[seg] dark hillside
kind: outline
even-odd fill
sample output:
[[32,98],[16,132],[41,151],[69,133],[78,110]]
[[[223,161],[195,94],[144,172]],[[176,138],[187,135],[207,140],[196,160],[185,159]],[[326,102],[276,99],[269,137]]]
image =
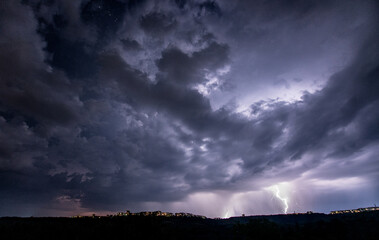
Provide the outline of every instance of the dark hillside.
[[205,219],[193,217],[161,217],[147,216],[108,217],[58,218],[0,218],[0,239],[266,239],[366,239],[376,239],[379,235],[379,212],[365,212],[367,213],[330,215],[320,214],[280,215],[264,216],[236,217],[228,219]]

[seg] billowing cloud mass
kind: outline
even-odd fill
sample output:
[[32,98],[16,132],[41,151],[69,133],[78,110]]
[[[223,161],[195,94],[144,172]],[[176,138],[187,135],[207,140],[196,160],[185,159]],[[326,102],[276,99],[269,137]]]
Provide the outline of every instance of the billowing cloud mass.
[[19,1],[5,0],[0,6],[0,216],[31,216],[88,214],[93,212],[103,214],[129,209],[133,211],[154,210],[191,212],[212,217],[224,217],[243,214],[271,214],[284,212],[286,199],[289,212],[320,211],[371,206],[379,203],[379,23],[378,3],[374,1],[229,1],[179,0],[153,1],[93,0]]

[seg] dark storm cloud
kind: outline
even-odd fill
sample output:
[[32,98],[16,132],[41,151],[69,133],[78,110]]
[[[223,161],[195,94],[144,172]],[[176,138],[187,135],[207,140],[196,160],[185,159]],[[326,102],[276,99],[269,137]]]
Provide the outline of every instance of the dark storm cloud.
[[123,47],[127,50],[141,50],[141,46],[140,45],[136,40],[126,39],[122,39],[121,42],[123,43]]
[[176,83],[182,83],[186,85],[200,83],[205,80],[202,75],[204,75],[204,71],[215,71],[218,69],[223,67],[228,61],[228,48],[226,45],[222,45],[214,42],[207,47],[199,52],[194,52],[191,57],[177,49],[169,49],[165,50],[162,54],[162,58],[158,60],[157,65],[159,70],[163,73],[165,78]]
[[[306,172],[311,177],[304,182],[317,178],[332,180],[353,177],[367,177],[370,187],[376,187],[372,180],[378,180],[376,149],[378,138],[379,101],[377,32],[374,28],[377,19],[361,17],[365,41],[361,41],[338,19],[336,26],[342,25],[346,39],[355,38],[352,60],[340,71],[333,74],[320,90],[304,93],[300,100],[289,102],[273,99],[250,102],[245,115],[237,112],[239,101],[250,91],[255,94],[248,81],[271,88],[281,88],[283,83],[289,91],[296,85],[309,80],[293,81],[277,76],[307,60],[315,53],[312,46],[334,32],[328,28],[313,28],[318,18],[340,9],[344,15],[352,11],[354,16],[362,16],[351,9],[354,4],[345,8],[336,2],[331,4],[309,1],[246,2],[200,1],[166,1],[159,3],[152,1],[25,1],[25,3],[8,1],[1,5],[0,24],[0,143],[0,215],[67,214],[84,211],[115,211],[132,206],[140,211],[144,203],[182,201],[199,192],[228,191],[232,193],[257,190],[279,182],[301,178]],[[298,26],[302,34],[314,29],[321,33],[314,39],[294,31]],[[214,106],[217,90],[223,99],[219,102],[221,107]],[[327,166],[343,168],[338,174]],[[237,86],[228,92],[221,90],[230,85]],[[335,198],[340,199],[344,192],[335,192]],[[358,169],[360,156],[365,167]],[[281,35],[287,30],[295,35]],[[251,62],[245,56],[255,55]],[[276,76],[267,82],[265,76]],[[247,71],[252,65],[257,71]],[[245,72],[251,73],[252,77],[246,78]],[[231,94],[237,95],[231,100]]]
[[[376,118],[377,113],[373,110],[378,103],[378,96],[377,92],[379,88],[378,76],[379,72],[378,65],[378,56],[375,52],[377,47],[374,42],[378,37],[376,32],[369,41],[363,47],[356,58],[351,65],[342,71],[332,76],[325,88],[313,95],[305,95],[293,123],[295,129],[294,134],[288,144],[289,148],[295,152],[294,158],[309,148],[314,147],[314,143],[318,143],[328,145],[329,138],[334,142],[343,142],[340,138],[347,137],[349,128],[349,124],[363,125],[355,127],[356,134],[362,134],[362,139],[376,139],[378,129],[374,125],[372,118]],[[361,143],[355,139],[356,146],[350,146],[352,151],[360,148]],[[367,117],[366,123],[362,122],[363,114]],[[370,114],[366,111],[371,108]],[[366,128],[371,130],[369,134]]]
[[163,34],[167,34],[168,32],[173,30],[176,24],[176,23],[175,19],[171,16],[167,16],[164,14],[157,12],[153,12],[143,16],[140,20],[140,24],[143,30],[150,34],[152,34],[158,36]]
[[224,118],[226,122],[228,113],[224,114],[221,110],[214,115],[208,100],[195,90],[188,87],[203,80],[200,74],[204,67],[210,70],[213,70],[221,67],[228,61],[225,46],[214,43],[208,47],[199,52],[195,52],[191,57],[177,49],[170,49],[163,52],[162,57],[157,63],[158,67],[161,71],[158,82],[153,84],[148,81],[147,76],[140,72],[133,69],[122,61],[120,57],[116,55],[104,56],[102,62],[102,71],[99,76],[106,81],[115,80],[122,91],[123,98],[127,99],[128,103],[133,102],[144,107],[156,109],[172,114],[192,127],[206,131],[207,127],[210,131],[217,132],[218,128],[213,124],[224,124],[217,118]]
[[[3,19],[1,27],[3,31],[1,49],[2,55],[0,59],[1,67],[0,75],[1,79],[1,106],[3,110],[11,112],[16,111],[29,117],[44,121],[52,121],[53,123],[68,124],[76,118],[74,110],[75,100],[70,99],[74,94],[75,86],[70,85],[69,81],[62,72],[55,71],[43,63],[45,54],[42,51],[43,43],[35,33],[36,27],[36,22],[30,12],[21,8],[17,8],[17,3],[7,3],[2,5],[2,18],[7,20],[7,25]],[[9,10],[5,12],[5,8],[9,6]],[[19,26],[26,26],[20,29]]]

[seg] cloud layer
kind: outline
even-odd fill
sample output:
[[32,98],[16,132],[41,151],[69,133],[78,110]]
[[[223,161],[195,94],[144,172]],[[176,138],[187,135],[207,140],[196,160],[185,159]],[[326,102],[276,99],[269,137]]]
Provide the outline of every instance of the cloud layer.
[[7,1],[0,5],[0,166],[0,215],[68,215],[93,212],[103,213],[130,209],[134,211],[148,210],[187,211],[212,216],[279,213],[283,211],[283,204],[269,189],[275,184],[289,203],[289,211],[328,211],[337,208],[352,208],[375,204],[379,197],[379,144],[379,83],[378,8],[375,1],[321,3],[317,1],[239,1],[120,1],[116,0],[50,1]]

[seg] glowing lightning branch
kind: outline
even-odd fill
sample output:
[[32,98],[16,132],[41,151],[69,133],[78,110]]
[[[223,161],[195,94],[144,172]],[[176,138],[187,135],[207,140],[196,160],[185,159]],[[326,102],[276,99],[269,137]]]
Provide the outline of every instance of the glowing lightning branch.
[[285,207],[284,209],[284,213],[287,214],[288,207],[288,203],[287,198],[282,198],[280,195],[280,191],[277,185],[273,185],[275,186],[272,186],[272,190],[275,194],[275,195],[278,199],[282,201]]
[[229,210],[227,210],[226,215],[225,213],[224,218],[229,218]]

